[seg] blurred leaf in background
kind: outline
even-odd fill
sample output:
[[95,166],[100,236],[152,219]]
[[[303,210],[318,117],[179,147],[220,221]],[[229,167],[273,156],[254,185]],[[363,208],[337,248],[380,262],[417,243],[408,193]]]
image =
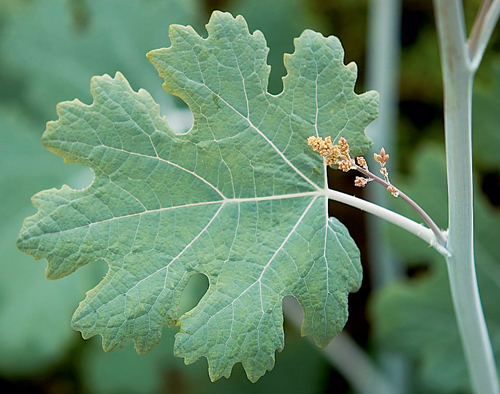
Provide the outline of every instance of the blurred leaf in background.
[[174,99],[163,92],[158,74],[145,55],[149,50],[169,46],[168,30],[169,24],[197,24],[197,0],[94,0],[34,0],[21,7],[17,7],[2,17],[0,44],[0,54],[1,74],[4,80],[22,81],[22,86],[13,86],[11,91],[2,91],[1,96],[11,95],[23,101],[23,105],[46,121],[55,117],[55,107],[58,102],[78,97],[83,102],[90,102],[89,84],[91,76],[106,74],[114,75],[116,71],[121,71],[136,89],[140,87],[149,91],[166,111],[171,107]]
[[169,329],[165,330],[160,343],[148,354],[140,356],[130,344],[123,349],[112,353],[104,353],[99,339],[93,338],[83,352],[81,375],[90,393],[104,393],[108,394],[135,393],[145,394],[162,392],[171,393],[209,394],[213,393],[222,394],[263,394],[280,392],[321,394],[328,387],[329,367],[312,343],[302,338],[294,328],[285,324],[286,340],[285,349],[276,355],[276,364],[272,372],[265,375],[256,383],[250,383],[241,365],[234,366],[230,379],[221,379],[215,382],[209,380],[206,361],[200,360],[190,365],[185,365],[182,359],[174,357],[172,353],[174,331]]
[[[372,293],[371,304],[372,336],[378,348],[388,348],[405,353],[415,361],[416,380],[412,385],[414,392],[431,393],[462,393],[471,391],[451,298],[445,261],[433,250],[410,234],[390,225],[388,235],[394,250],[406,261],[410,278]],[[405,177],[392,177],[394,183],[424,208],[442,229],[447,227],[447,189],[443,139],[442,96],[439,57],[432,12],[432,4],[417,0],[406,2],[403,11],[402,36],[400,126],[398,137],[400,167],[407,172]],[[500,232],[500,210],[492,204],[494,197],[500,195],[498,156],[498,134],[499,114],[497,109],[500,102],[499,90],[500,72],[497,68],[499,35],[497,28],[476,79],[473,108],[474,163],[476,171],[475,208],[476,260],[481,296],[497,361],[500,359],[500,317],[496,300],[500,294],[500,272],[498,236]],[[465,2],[465,15],[470,28],[480,1]],[[420,222],[419,218],[402,202],[396,198],[393,209]]]
[[[375,340],[379,346],[391,348],[406,353],[416,359],[422,392],[468,392],[469,388],[468,375],[452,304],[445,261],[436,253],[422,243],[415,245],[415,240],[398,230],[390,232],[390,239],[399,252],[411,266],[429,267],[414,278],[388,286],[380,291],[373,300],[372,310]],[[476,263],[482,301],[496,358],[500,360],[500,314],[497,300],[500,294],[500,265],[497,257],[500,253],[500,246],[497,239],[500,232],[500,210],[491,205],[486,196],[476,187],[475,207]],[[414,170],[407,179],[398,183],[398,187],[407,192],[443,227],[446,225],[446,204],[447,198],[444,148],[434,145],[424,145],[415,154]],[[477,130],[477,139],[489,140],[491,133],[496,133],[494,123],[481,130]],[[405,214],[413,216],[404,206],[400,208]]]
[[475,165],[482,171],[500,172],[500,156],[499,152],[500,142],[500,111],[498,110],[500,102],[500,58],[492,65],[493,70],[491,84],[487,84],[478,85],[474,92],[473,103],[473,138],[474,160]]
[[69,329],[69,318],[74,308],[84,293],[84,285],[94,283],[93,277],[95,270],[85,270],[78,277],[52,284],[46,280],[43,272],[45,264],[41,262],[37,263],[17,250],[15,242],[24,215],[35,211],[30,207],[29,199],[40,187],[45,188],[60,184],[65,180],[76,187],[83,186],[88,180],[87,173],[79,176],[79,167],[62,166],[62,161],[44,149],[33,129],[33,124],[28,121],[20,108],[0,106],[0,221],[0,245],[1,257],[0,264],[2,272],[0,276],[0,371],[6,374],[15,375],[36,372],[63,355],[76,334]]

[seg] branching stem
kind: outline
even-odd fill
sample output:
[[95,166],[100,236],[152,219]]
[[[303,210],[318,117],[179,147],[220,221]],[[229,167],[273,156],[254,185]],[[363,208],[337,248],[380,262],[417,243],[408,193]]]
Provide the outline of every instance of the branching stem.
[[499,7],[500,1],[485,2],[479,13],[468,48],[466,44],[463,11],[463,3],[459,0],[434,0],[441,59],[444,93],[445,134],[448,178],[449,230],[447,246],[453,254],[447,258],[451,292],[459,330],[471,379],[472,388],[475,394],[500,394],[500,389],[492,349],[481,304],[476,276],[474,255],[473,210],[472,132],[471,126],[472,88],[474,72],[481,57],[493,27],[484,25],[488,19],[499,15],[492,6]]
[[491,35],[500,15],[500,0],[483,0],[475,20],[467,45],[469,54],[471,61],[470,65],[473,72],[478,68]]

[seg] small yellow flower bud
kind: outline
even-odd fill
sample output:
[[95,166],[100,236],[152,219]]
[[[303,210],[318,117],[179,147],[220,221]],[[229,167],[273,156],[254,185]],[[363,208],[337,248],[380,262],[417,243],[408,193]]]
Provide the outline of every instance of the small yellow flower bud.
[[340,151],[338,146],[333,144],[329,150],[329,156],[331,156],[336,162],[340,156]]
[[325,158],[326,160],[326,164],[330,166],[331,165],[337,164],[336,163],[336,159],[330,156],[329,156]]
[[307,140],[308,145],[312,147],[313,151],[318,152],[320,151],[323,144],[324,144],[322,139],[320,138],[322,137],[310,136]]
[[360,156],[356,158],[357,160],[358,165],[364,168],[364,169],[368,169],[368,166],[366,160],[365,161],[364,157]]
[[338,144],[341,155],[347,158],[348,157],[349,157],[350,150],[349,145],[347,141],[344,137],[341,137]]
[[354,184],[355,186],[360,187],[364,187],[368,183],[368,179],[366,178],[357,176],[355,179]]
[[324,157],[328,156],[329,155],[329,151],[328,148],[327,148],[323,145],[319,151],[320,155]]
[[348,172],[351,168],[351,163],[347,160],[341,160],[338,164],[340,170],[342,170],[344,172]]

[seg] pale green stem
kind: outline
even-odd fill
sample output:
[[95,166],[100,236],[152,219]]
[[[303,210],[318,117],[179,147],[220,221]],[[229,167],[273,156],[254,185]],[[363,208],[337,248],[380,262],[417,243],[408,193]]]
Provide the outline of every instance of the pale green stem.
[[471,65],[474,70],[478,68],[491,35],[500,15],[500,0],[483,0],[471,33],[469,41],[468,40],[469,55],[471,59]]
[[474,70],[465,41],[465,34],[462,4],[460,0],[434,0],[441,57],[444,92],[445,133],[448,177],[449,223],[449,230],[447,246],[452,255],[447,258],[451,291],[457,320],[471,380],[473,391],[477,394],[500,394],[493,354],[480,301],[475,269],[473,242],[473,196],[472,173],[471,115],[472,85]]

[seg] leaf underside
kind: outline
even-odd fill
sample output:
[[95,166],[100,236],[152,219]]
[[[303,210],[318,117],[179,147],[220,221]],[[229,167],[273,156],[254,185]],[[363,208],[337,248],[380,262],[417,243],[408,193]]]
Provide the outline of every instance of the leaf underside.
[[[93,184],[82,191],[66,187],[39,192],[32,200],[39,213],[25,220],[18,242],[20,250],[48,261],[47,278],[61,278],[92,261],[105,260],[110,269],[105,277],[86,297],[73,316],[72,326],[88,338],[100,333],[106,352],[121,347],[132,338],[138,353],[146,353],[159,341],[164,323],[180,326],[173,351],[190,363],[206,356],[211,380],[229,376],[234,364],[241,361],[250,380],[255,381],[274,365],[275,351],[284,347],[282,298],[288,294],[297,298],[305,312],[301,334],[311,336],[319,347],[326,346],[347,320],[347,295],[360,287],[361,271],[358,249],[344,226],[334,218],[328,219],[325,166],[305,143],[309,135],[346,137],[355,156],[371,146],[363,130],[377,115],[377,95],[373,92],[357,95],[353,92],[356,75],[356,65],[343,66],[343,50],[338,39],[306,30],[295,42],[295,54],[284,56],[288,74],[284,79],[284,91],[276,97],[266,92],[269,68],[266,63],[268,50],[261,32],[250,34],[243,18],[215,11],[207,27],[208,38],[202,39],[192,28],[175,25],[170,28],[171,47],[150,52],[148,56],[166,82],[164,89],[186,101],[194,115],[194,127],[184,135],[172,132],[150,95],[145,90],[133,91],[121,73],[91,79],[92,106],[75,101],[58,104],[59,120],[48,123],[43,142],[47,148],[71,163],[85,164],[95,172]],[[195,308],[181,316],[179,310],[180,296],[190,277],[199,272],[209,277],[209,289]]]

